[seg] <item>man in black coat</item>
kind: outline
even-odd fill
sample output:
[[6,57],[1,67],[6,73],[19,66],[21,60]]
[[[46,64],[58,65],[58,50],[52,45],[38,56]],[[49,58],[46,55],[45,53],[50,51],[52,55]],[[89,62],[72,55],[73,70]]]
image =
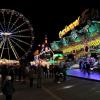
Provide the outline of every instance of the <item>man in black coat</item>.
[[11,76],[7,76],[5,81],[4,82],[3,86],[2,87],[2,91],[5,96],[6,96],[6,100],[12,100],[12,96],[15,90],[13,86],[13,84],[11,80]]
[[41,88],[42,82],[42,74],[43,74],[41,62],[40,60],[37,68],[37,88]]

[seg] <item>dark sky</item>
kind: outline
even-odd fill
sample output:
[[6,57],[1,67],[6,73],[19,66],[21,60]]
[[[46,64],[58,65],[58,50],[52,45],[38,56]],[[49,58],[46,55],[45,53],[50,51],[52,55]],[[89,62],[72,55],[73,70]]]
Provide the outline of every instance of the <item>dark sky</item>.
[[[46,35],[47,33],[49,41],[51,42],[55,40],[58,40],[58,35],[60,30],[61,30],[67,25],[74,21],[86,8],[98,8],[99,6],[99,4],[97,0],[65,0],[67,1],[59,0],[34,0],[22,0],[14,1],[16,0],[9,1],[11,0],[7,0],[3,3],[4,2],[0,3],[0,8],[5,8],[14,9],[19,12],[20,12],[27,18],[28,18],[32,25],[34,29],[35,43],[36,44],[38,44],[43,41],[45,33]],[[60,1],[62,2],[59,2]]]

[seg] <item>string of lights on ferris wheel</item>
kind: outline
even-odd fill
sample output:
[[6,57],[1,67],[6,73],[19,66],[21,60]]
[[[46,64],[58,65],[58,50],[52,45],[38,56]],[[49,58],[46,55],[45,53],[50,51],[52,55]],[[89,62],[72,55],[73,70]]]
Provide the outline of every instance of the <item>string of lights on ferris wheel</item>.
[[[10,54],[11,50],[15,58],[16,59],[18,60],[22,55],[20,57],[19,52],[16,48],[16,47],[24,53],[26,53],[28,49],[28,48],[32,46],[31,44],[32,44],[33,35],[32,32],[33,34],[33,29],[31,25],[30,24],[30,23],[26,17],[25,17],[20,13],[14,10],[6,9],[0,9],[0,59],[2,59],[4,54],[4,51],[7,50],[8,54],[8,59],[11,59],[11,52]],[[23,45],[23,44],[26,46],[25,48]]]

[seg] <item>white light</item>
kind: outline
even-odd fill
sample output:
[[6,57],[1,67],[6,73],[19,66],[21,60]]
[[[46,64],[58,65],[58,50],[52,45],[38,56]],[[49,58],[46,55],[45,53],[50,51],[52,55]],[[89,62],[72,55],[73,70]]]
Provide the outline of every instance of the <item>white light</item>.
[[63,89],[68,89],[73,87],[75,85],[67,85],[69,86],[64,86]]
[[12,34],[13,33],[7,32],[1,32],[1,35],[8,36]]

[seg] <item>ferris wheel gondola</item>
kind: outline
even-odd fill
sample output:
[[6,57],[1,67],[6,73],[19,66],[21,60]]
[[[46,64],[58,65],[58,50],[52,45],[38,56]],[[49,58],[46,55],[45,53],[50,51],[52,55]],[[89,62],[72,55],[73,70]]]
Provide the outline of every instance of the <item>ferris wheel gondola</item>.
[[0,59],[6,59],[13,60],[11,59],[19,60],[22,56],[26,54],[28,50],[32,47],[33,35],[33,29],[28,19],[22,14],[14,10],[8,9],[0,9]]

